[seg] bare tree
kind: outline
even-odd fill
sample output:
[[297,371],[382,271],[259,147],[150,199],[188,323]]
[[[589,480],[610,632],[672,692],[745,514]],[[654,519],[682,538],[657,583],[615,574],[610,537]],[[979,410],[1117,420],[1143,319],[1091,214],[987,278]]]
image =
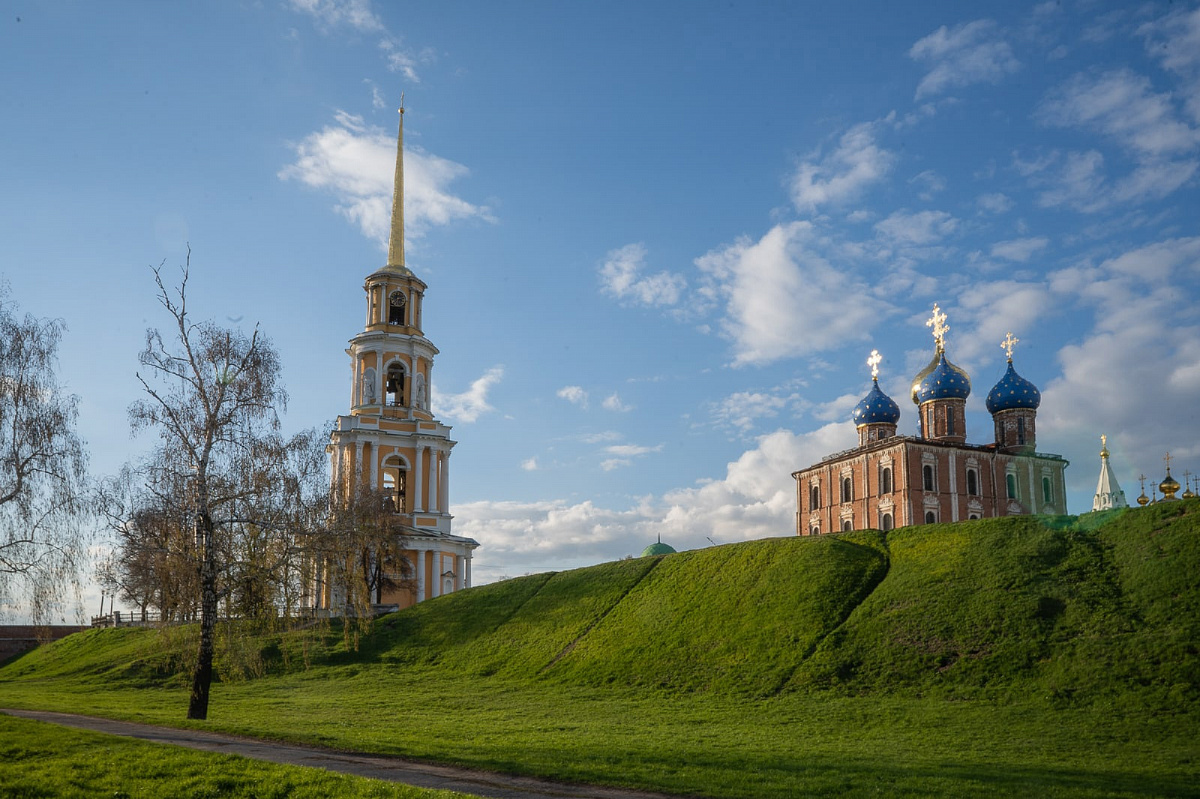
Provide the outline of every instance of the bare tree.
[[62,321],[40,319],[28,314],[21,316],[6,287],[0,285],[0,591],[19,590],[29,598],[32,618],[39,622],[61,598],[65,586],[77,582],[87,556],[90,526],[84,522],[84,493],[86,458],[84,443],[76,433],[77,397],[67,393],[57,378],[57,351],[64,328]]
[[416,572],[404,554],[407,543],[406,531],[395,511],[392,498],[383,492],[361,486],[346,501],[332,506],[325,526],[317,530],[309,539],[309,553],[319,565],[322,583],[330,588],[329,595],[342,607],[330,609],[343,612],[349,617],[362,620],[371,619],[373,605],[382,604],[385,595],[412,588]]
[[[315,470],[307,457],[312,433],[287,441],[279,434],[279,413],[287,406],[277,353],[257,328],[249,335],[207,322],[193,322],[189,316],[186,293],[191,251],[177,287],[168,290],[158,269],[154,271],[159,300],[174,322],[168,342],[158,330],[150,329],[139,360],[147,372],[138,374],[146,396],[129,407],[132,430],[155,430],[160,442],[141,470],[141,487],[131,507],[191,530],[182,552],[195,570],[200,620],[199,646],[193,672],[188,719],[206,719],[213,671],[214,645],[219,603],[264,611],[294,601],[271,590],[270,581],[298,559],[298,543],[312,521]],[[126,520],[145,530],[153,526],[135,514]]]

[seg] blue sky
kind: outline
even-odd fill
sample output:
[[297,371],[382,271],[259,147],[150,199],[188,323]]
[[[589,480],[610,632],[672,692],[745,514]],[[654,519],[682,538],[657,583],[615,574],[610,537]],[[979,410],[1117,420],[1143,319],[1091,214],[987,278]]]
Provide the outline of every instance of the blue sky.
[[136,358],[147,325],[164,325],[148,266],[180,264],[191,243],[195,312],[235,326],[259,323],[281,352],[289,394],[288,429],[325,425],[349,406],[348,340],[363,324],[362,278],[383,263],[399,94],[407,94],[409,264],[428,284],[424,330],[441,351],[434,373],[434,410],[455,429],[450,487],[456,531],[477,538],[476,580],[582,565],[635,553],[658,536],[680,549],[793,532],[795,504],[790,472],[855,442],[849,411],[869,387],[868,353],[882,351],[881,384],[902,406],[901,433],[917,431],[906,387],[933,348],[925,322],[935,301],[949,314],[948,355],[972,375],[968,439],[987,444],[992,430],[982,400],[1004,371],[1003,334],[1019,336],[1016,367],[1043,390],[1038,449],[1067,456],[1071,512],[1090,509],[1101,433],[1107,433],[1119,480],[1132,498],[1141,471],[1160,481],[1165,450],[1175,455],[1175,475],[1200,470],[1200,201],[1200,7],[1195,3],[512,3],[371,4],[365,0],[276,0],[223,4],[9,3],[1,23],[0,270],[24,309],[66,320],[61,371],[80,401],[94,472],[109,474],[147,445],[129,437],[125,408],[137,397]]

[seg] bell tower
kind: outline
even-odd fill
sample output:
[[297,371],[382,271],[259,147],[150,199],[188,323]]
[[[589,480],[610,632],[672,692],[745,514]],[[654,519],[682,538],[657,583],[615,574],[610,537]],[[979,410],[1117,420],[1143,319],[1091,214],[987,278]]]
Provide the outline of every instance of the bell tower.
[[470,586],[470,560],[477,541],[452,535],[448,498],[450,454],[456,442],[450,438],[451,428],[435,418],[429,405],[433,363],[438,350],[424,334],[422,324],[423,301],[427,285],[405,265],[403,189],[403,108],[401,108],[396,158],[393,205],[387,263],[366,277],[364,284],[366,311],[363,330],[350,340],[350,413],[338,417],[329,447],[332,470],[331,496],[335,502],[349,502],[364,486],[382,495],[387,506],[398,518],[405,543],[407,566],[415,575],[415,586],[383,601],[401,607]]

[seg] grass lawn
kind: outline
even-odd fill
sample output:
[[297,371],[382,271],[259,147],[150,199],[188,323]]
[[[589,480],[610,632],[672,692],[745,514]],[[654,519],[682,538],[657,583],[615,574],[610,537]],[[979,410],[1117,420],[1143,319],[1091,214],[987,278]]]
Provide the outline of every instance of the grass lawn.
[[54,797],[110,797],[114,799],[157,799],[161,797],[274,799],[337,796],[388,799],[453,799],[464,794],[412,788],[380,781],[336,774],[319,769],[270,764],[229,755],[207,753],[0,715],[0,796],[17,798]]
[[190,650],[188,630],[106,630],[74,635],[0,667],[0,706],[81,712],[577,781],[715,797],[874,796],[963,796],[1132,797],[1200,795],[1200,500],[1119,514],[1088,527],[1083,520],[1004,519],[807,539],[775,539],[521,578],[449,595],[383,619],[354,648],[336,629],[237,638],[224,649],[207,723],[185,722],[186,692],[178,667]]

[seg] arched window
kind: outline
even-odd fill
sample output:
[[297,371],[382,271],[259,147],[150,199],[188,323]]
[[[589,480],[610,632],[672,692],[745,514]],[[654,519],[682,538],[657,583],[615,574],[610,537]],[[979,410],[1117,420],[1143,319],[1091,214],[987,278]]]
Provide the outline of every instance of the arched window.
[[406,297],[401,291],[394,291],[389,298],[389,309],[388,324],[393,325],[402,325],[406,324]]
[[968,468],[966,475],[967,479],[967,494],[971,496],[979,496],[978,475],[975,469]]
[[976,513],[972,513],[968,515],[968,520],[977,520],[981,517]]
[[820,535],[820,529],[818,525],[813,525],[810,529],[810,535]]
[[1053,500],[1053,495],[1051,481],[1048,476],[1043,476],[1042,481],[1043,499],[1045,503],[1051,503]]
[[937,514],[933,511],[927,511],[925,514],[925,523],[930,524],[936,523],[937,519]]
[[881,515],[880,526],[883,531],[889,531],[893,529],[893,518],[891,513],[885,513]]
[[851,519],[845,519],[842,524],[842,530],[847,532],[853,530],[853,524]]
[[1018,417],[1017,422],[1017,434],[1018,444],[1023,445],[1026,443],[1026,432],[1025,417]]
[[1008,473],[1006,476],[1007,497],[1011,499],[1017,499],[1017,484],[1016,475],[1012,473]]
[[402,513],[407,512],[407,471],[403,464],[395,459],[391,459],[384,463],[383,474],[383,487],[386,499],[391,504],[393,512]]
[[841,502],[849,502],[853,500],[852,480],[849,476],[842,479],[841,486]]
[[387,405],[402,406],[406,404],[405,397],[405,370],[403,365],[395,363],[388,367],[386,388],[387,396]]
[[922,467],[924,491],[936,491],[934,466],[927,464]]
[[950,437],[956,435],[955,416],[953,408],[947,407],[946,411],[947,433]]
[[887,494],[893,492],[892,479],[892,471],[890,467],[885,467],[881,469],[880,476],[880,495]]
[[818,483],[814,482],[810,486],[810,510],[815,510],[821,508],[820,499],[820,488]]

